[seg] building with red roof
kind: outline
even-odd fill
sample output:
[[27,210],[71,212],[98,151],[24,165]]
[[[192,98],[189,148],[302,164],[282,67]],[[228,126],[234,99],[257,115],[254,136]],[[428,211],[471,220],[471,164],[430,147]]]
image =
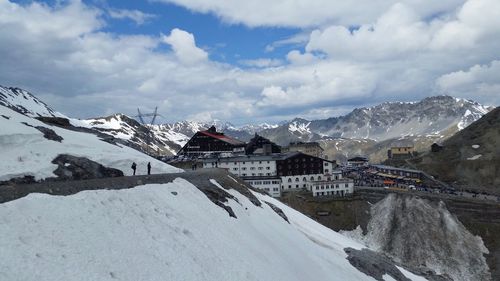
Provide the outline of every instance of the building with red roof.
[[204,131],[199,131],[179,150],[178,155],[197,156],[208,154],[233,153],[231,152],[243,152],[244,154],[246,144],[239,140],[227,136],[220,132],[217,132],[215,126],[211,126],[208,130]]

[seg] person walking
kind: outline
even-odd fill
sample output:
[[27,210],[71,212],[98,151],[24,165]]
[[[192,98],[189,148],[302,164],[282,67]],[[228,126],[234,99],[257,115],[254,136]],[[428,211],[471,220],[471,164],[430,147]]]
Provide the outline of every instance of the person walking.
[[136,170],[137,166],[135,162],[133,162],[131,167],[133,171],[133,175],[135,175],[136,174]]
[[152,163],[148,162],[147,169],[147,174],[150,175],[151,173],[151,164]]

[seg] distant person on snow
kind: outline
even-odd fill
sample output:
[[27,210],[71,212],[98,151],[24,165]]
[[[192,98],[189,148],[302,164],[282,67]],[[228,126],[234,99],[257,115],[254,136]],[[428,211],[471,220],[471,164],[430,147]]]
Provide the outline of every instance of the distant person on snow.
[[133,162],[131,167],[133,171],[133,175],[137,174],[136,173],[136,168],[137,166],[135,162]]
[[149,162],[148,161],[147,170],[148,175],[152,174],[151,173],[151,163]]

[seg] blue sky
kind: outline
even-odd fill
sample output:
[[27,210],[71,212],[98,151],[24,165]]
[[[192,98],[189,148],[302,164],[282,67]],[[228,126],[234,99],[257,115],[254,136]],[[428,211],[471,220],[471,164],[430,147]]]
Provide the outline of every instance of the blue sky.
[[[107,25],[100,30],[107,32],[132,35],[137,34],[146,34],[154,36],[166,33],[172,29],[177,28],[196,34],[196,41],[197,45],[208,51],[210,58],[217,61],[245,66],[239,62],[244,60],[264,58],[281,59],[294,47],[304,47],[300,44],[286,45],[275,48],[271,51],[266,51],[266,47],[274,42],[287,39],[301,32],[300,28],[282,27],[249,27],[242,24],[230,24],[221,21],[216,15],[196,12],[174,4],[151,1],[111,0],[86,0],[82,2],[103,9],[136,10],[153,16],[140,25],[129,19],[118,19],[105,15]],[[61,1],[54,0],[39,1],[52,6]],[[33,1],[22,0],[13,2],[26,4]],[[168,46],[162,46],[168,50]]]
[[495,0],[423,0],[418,3],[410,0],[386,1],[356,0],[351,2],[326,0],[267,1],[175,0],[133,1],[105,0],[12,1],[0,0],[0,56],[3,60],[0,70],[0,85],[25,88],[44,100],[57,110],[74,117],[84,118],[117,113],[133,114],[139,106],[146,112],[157,106],[167,122],[189,119],[204,121],[219,119],[239,124],[268,122],[273,123],[297,117],[310,119],[325,118],[344,114],[357,107],[369,106],[386,101],[415,101],[428,96],[444,94],[474,100],[489,105],[498,105],[500,100],[500,3]]
[[250,28],[242,24],[229,24],[222,22],[212,14],[204,14],[192,11],[174,4],[143,1],[115,1],[106,1],[104,6],[102,1],[93,1],[97,6],[121,9],[135,9],[156,16],[140,26],[129,19],[111,19],[110,24],[105,30],[120,34],[147,34],[156,35],[167,32],[174,28],[178,28],[196,34],[197,45],[208,51],[211,59],[238,65],[240,60],[249,59],[256,59],[264,57],[271,58],[282,58],[291,48],[284,46],[276,49],[272,52],[265,52],[265,47],[278,40],[286,39],[300,32],[297,28],[263,27]]

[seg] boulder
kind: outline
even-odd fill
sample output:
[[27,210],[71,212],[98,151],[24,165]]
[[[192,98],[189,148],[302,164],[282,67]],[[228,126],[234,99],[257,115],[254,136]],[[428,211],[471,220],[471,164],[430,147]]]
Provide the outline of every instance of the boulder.
[[113,177],[118,177],[125,176],[121,170],[106,167],[94,161],[88,159],[84,157],[78,157],[70,155],[64,154],[59,154],[51,163],[57,164],[58,168],[53,172],[61,179],[71,179],[75,180],[86,179],[100,178]]

